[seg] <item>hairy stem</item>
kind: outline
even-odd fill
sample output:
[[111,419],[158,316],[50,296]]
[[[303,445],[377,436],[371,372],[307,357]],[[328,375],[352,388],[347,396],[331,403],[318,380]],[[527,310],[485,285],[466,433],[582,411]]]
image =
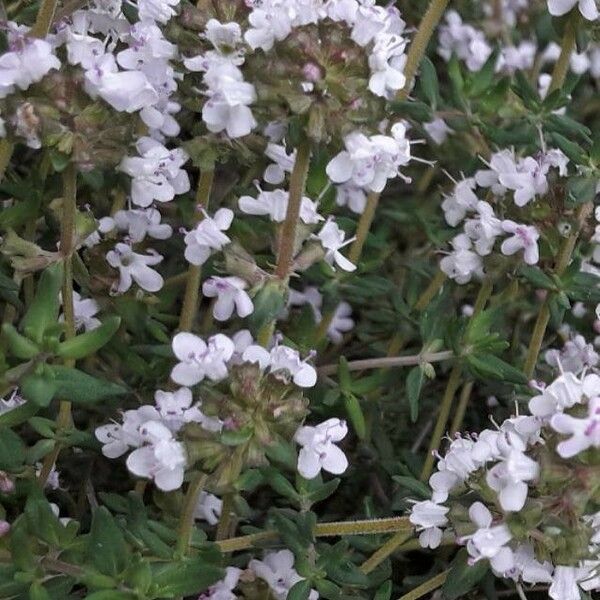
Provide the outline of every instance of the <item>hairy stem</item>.
[[[456,356],[453,351],[443,351],[434,353],[423,353],[407,356],[397,356],[366,359],[348,362],[347,364],[349,371],[358,371],[366,369],[389,368],[404,366],[414,366],[425,363],[433,363],[452,359]],[[319,374],[324,375],[330,375],[336,373],[338,369],[338,364],[331,364],[319,368]]]
[[[314,532],[315,537],[330,537],[348,535],[370,535],[387,533],[412,531],[413,527],[406,517],[393,517],[389,518],[359,521],[321,523],[316,525]],[[222,553],[234,552],[247,549],[259,543],[277,539],[279,534],[275,531],[268,531],[255,534],[216,541]]]
[[218,524],[215,538],[217,541],[224,540],[229,537],[234,496],[233,493],[228,493],[223,496],[223,501],[220,519]]
[[[186,286],[180,316],[179,331],[190,331],[193,326],[197,312],[198,306],[201,275],[201,266],[193,265],[189,264],[186,280]],[[199,179],[196,196],[196,209],[194,226],[204,218],[200,209],[207,209],[209,203],[214,177],[214,171],[211,169],[202,172]]]
[[406,63],[404,70],[406,81],[404,88],[398,93],[397,97],[400,101],[406,99],[412,88],[412,84],[428,45],[434,32],[436,27],[441,19],[450,0],[431,0],[427,10],[421,21],[418,29],[410,45]]
[[281,228],[275,276],[287,284],[293,259],[294,249],[301,204],[304,194],[306,181],[310,165],[311,150],[309,141],[305,140],[298,146],[295,164],[290,179],[288,205],[285,220]]
[[183,510],[180,518],[178,530],[177,551],[183,555],[187,553],[190,543],[194,522],[194,514],[198,499],[206,483],[207,477],[204,473],[196,473],[189,484],[184,501]]
[[459,402],[451,425],[449,433],[451,437],[461,428],[469,401],[470,399],[474,383],[473,381],[469,381],[464,385],[459,398]]
[[380,194],[372,191],[368,196],[367,203],[358,223],[356,233],[356,238],[351,247],[348,257],[352,263],[357,264],[359,260],[371,226],[375,216],[376,210],[379,204]]
[[47,35],[53,23],[55,14],[58,4],[58,0],[42,0],[42,2],[36,17],[36,20],[29,34],[35,37],[42,38]]
[[[532,378],[537,361],[543,342],[545,334],[550,318],[550,296],[548,296],[544,302],[538,314],[530,342],[523,370],[527,378]],[[555,272],[559,277],[563,275],[571,260],[581,230],[593,210],[593,203],[588,202],[581,205],[577,212],[577,225],[563,243],[556,260]]]
[[438,270],[428,286],[423,292],[415,304],[414,309],[420,312],[426,309],[435,296],[437,295],[443,286],[447,278],[445,274],[440,270]]
[[[73,262],[72,258],[74,250],[75,223],[77,208],[77,170],[74,164],[70,163],[63,172],[63,193],[61,211],[61,228],[60,251],[64,261],[64,277],[62,289],[62,301],[66,340],[75,337],[75,322],[73,300]],[[61,451],[61,445],[57,442],[52,451],[45,456],[38,479],[39,485],[44,486]],[[71,402],[66,401],[60,401],[58,415],[56,420],[57,426],[57,431],[65,430],[72,426]],[[76,363],[72,358],[64,361],[65,366],[72,367]]]
[[407,540],[412,536],[412,531],[400,531],[393,536],[384,544],[368,559],[360,566],[360,571],[366,574],[370,573],[385,560]]
[[410,592],[400,597],[398,600],[416,600],[441,587],[445,582],[451,570],[447,570],[428,580]]
[[549,87],[548,94],[562,87],[567,75],[569,68],[570,59],[576,44],[576,37],[579,18],[579,11],[574,9],[565,26],[563,37],[561,43],[561,49],[559,57],[554,67],[551,82]]

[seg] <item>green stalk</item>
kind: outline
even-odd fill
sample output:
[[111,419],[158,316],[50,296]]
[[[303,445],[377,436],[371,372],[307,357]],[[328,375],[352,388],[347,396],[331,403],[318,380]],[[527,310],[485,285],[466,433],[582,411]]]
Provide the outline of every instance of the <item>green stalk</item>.
[[190,543],[194,522],[194,514],[198,499],[206,483],[207,477],[204,473],[196,473],[189,484],[184,501],[183,511],[180,518],[178,530],[177,550],[182,556],[187,553]]
[[[548,296],[539,311],[530,342],[523,370],[525,374],[528,378],[532,378],[550,318],[550,296]],[[589,202],[581,205],[577,213],[577,226],[564,241],[558,255],[554,271],[559,277],[563,275],[567,268],[571,260],[581,230],[587,220],[592,212],[594,207],[593,203]]]
[[570,58],[576,45],[576,37],[579,18],[579,11],[574,9],[565,26],[561,44],[561,49],[559,57],[554,67],[551,82],[549,87],[548,94],[562,87],[569,69]]
[[421,295],[414,306],[415,310],[421,312],[426,309],[429,304],[442,288],[447,278],[447,276],[440,270],[438,270],[428,286]]
[[359,567],[360,571],[366,574],[370,573],[385,560],[412,536],[412,531],[400,531],[393,536]]
[[406,82],[404,87],[397,96],[397,99],[402,100],[406,99],[412,88],[413,81],[432,36],[447,7],[449,0],[431,0],[427,10],[421,21],[418,29],[412,41],[410,46],[404,71]]
[[227,493],[223,496],[223,500],[220,518],[217,528],[215,539],[218,541],[227,539],[229,537],[231,526],[231,518],[233,507],[233,503],[234,493]]
[[[191,331],[194,323],[198,308],[200,283],[202,270],[200,266],[190,264],[188,268],[186,279],[186,286],[180,316],[179,331]],[[203,216],[199,208],[207,209],[209,204],[210,196],[214,179],[214,170],[210,169],[202,172],[199,179],[196,196],[196,209],[194,226],[202,220]]]
[[400,597],[398,600],[416,600],[441,587],[445,582],[451,570],[447,570],[428,580],[410,592]]
[[[63,172],[63,193],[61,211],[61,228],[60,251],[64,261],[64,277],[62,289],[62,300],[66,339],[72,339],[75,335],[75,322],[73,302],[73,264],[72,257],[75,250],[74,244],[75,232],[75,223],[77,208],[77,169],[75,163],[70,163]],[[61,451],[61,445],[57,442],[52,451],[45,456],[38,479],[39,485],[44,486]],[[71,403],[67,401],[60,401],[58,415],[56,420],[58,432],[72,427]],[[76,364],[74,359],[64,359],[65,366],[72,367]]]
[[357,225],[356,238],[350,249],[348,257],[352,263],[357,264],[359,260],[371,226],[375,216],[376,210],[379,204],[380,194],[372,191],[368,196],[366,207],[361,216]]
[[58,0],[42,0],[39,10],[36,17],[36,21],[30,31],[30,35],[40,38],[44,38],[48,33],[53,23],[55,14],[58,4]]
[[282,226],[279,239],[279,246],[277,256],[277,263],[275,271],[275,276],[287,284],[293,259],[294,249],[301,204],[305,189],[306,181],[310,165],[311,150],[309,141],[305,140],[298,146],[295,164],[290,177],[289,198],[285,220]]

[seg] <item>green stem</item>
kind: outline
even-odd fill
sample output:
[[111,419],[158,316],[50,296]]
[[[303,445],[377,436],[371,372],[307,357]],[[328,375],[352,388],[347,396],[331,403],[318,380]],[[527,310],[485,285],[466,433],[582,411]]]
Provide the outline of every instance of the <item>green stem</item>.
[[4,138],[5,139],[0,140],[0,183],[3,179],[13,153],[14,147],[12,143],[8,139]]
[[42,2],[36,17],[36,20],[30,32],[30,35],[40,38],[44,38],[48,33],[53,23],[55,14],[58,4],[58,0],[42,0]]
[[304,194],[310,163],[311,150],[309,141],[305,140],[299,144],[294,167],[290,177],[288,205],[285,220],[280,231],[277,262],[274,276],[287,283],[293,259],[297,228],[302,200]]
[[398,600],[416,600],[437,589],[443,585],[448,577],[450,570],[447,570],[428,580],[410,592],[400,597]]
[[417,301],[414,307],[417,311],[421,312],[426,309],[429,304],[442,288],[447,278],[445,274],[440,269],[431,281],[427,288],[426,288]]
[[230,533],[231,518],[232,514],[234,493],[228,493],[223,496],[223,500],[220,518],[217,528],[215,539],[218,541],[224,540],[228,538]]
[[[180,316],[179,331],[190,331],[193,327],[198,308],[199,294],[201,275],[201,266],[193,265],[189,264],[186,280],[186,286]],[[201,221],[203,217],[201,208],[206,210],[209,204],[210,196],[214,179],[214,170],[210,169],[202,172],[199,178],[196,196],[195,218],[194,225]]]
[[[550,318],[550,296],[548,296],[539,311],[530,342],[523,370],[527,378],[532,378],[537,361],[543,342],[545,334]],[[581,230],[594,208],[593,203],[588,202],[581,205],[577,213],[577,225],[568,237],[564,241],[556,261],[555,272],[559,277],[563,275],[571,260]]]
[[[393,517],[389,518],[358,521],[322,523],[316,525],[314,532],[315,537],[330,537],[348,535],[370,535],[412,531],[413,527],[406,517]],[[260,533],[217,541],[220,550],[224,553],[233,552],[248,549],[259,543],[277,539],[279,534],[275,531],[265,531]]]
[[406,82],[404,87],[396,97],[400,100],[405,100],[412,88],[413,81],[435,29],[442,17],[450,0],[431,0],[427,10],[421,21],[418,29],[410,45],[404,72]]
[[576,44],[576,40],[577,28],[579,20],[579,11],[575,8],[567,21],[564,31],[561,43],[561,52],[553,70],[551,82],[549,87],[548,94],[562,87],[566,78],[569,69],[570,59]]
[[190,543],[194,522],[194,514],[198,499],[206,483],[207,477],[204,473],[196,473],[189,484],[184,501],[183,510],[180,518],[178,530],[177,550],[182,556],[187,553]]
[[[437,362],[449,360],[456,357],[453,351],[444,351],[433,353],[423,353],[407,356],[401,356],[385,357],[352,361],[347,363],[349,371],[358,371],[367,369],[390,368],[404,366],[415,366],[420,364]],[[324,375],[330,375],[336,373],[338,369],[338,364],[331,364],[319,368],[319,374]]]
[[[75,250],[75,224],[77,209],[77,169],[75,163],[70,163],[63,172],[63,190],[61,210],[61,228],[60,251],[64,261],[64,277],[62,289],[62,301],[66,340],[75,337],[75,323],[73,299],[73,254]],[[61,445],[57,442],[52,451],[45,456],[38,479],[39,485],[44,486],[61,451]],[[71,403],[67,401],[60,401],[58,415],[56,420],[58,432],[72,427]],[[73,367],[76,362],[72,358],[64,361],[65,366]]]
[[450,428],[450,438],[461,428],[469,401],[470,399],[474,383],[473,381],[469,381],[463,386],[456,411]]
[[393,536],[384,544],[368,559],[360,566],[360,571],[366,574],[370,573],[385,560],[405,542],[412,536],[412,531],[400,531]]
[[351,247],[348,257],[352,263],[357,264],[359,260],[371,226],[375,216],[376,210],[379,204],[380,194],[372,191],[368,196],[366,207],[361,216],[357,225],[356,238]]

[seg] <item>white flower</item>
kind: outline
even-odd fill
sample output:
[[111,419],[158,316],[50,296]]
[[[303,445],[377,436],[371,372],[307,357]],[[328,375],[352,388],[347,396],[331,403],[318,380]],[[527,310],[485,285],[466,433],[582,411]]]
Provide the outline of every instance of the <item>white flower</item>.
[[108,252],[106,256],[107,262],[113,267],[119,269],[120,279],[116,287],[116,292],[123,293],[130,289],[133,281],[141,288],[149,292],[157,292],[163,287],[164,281],[161,275],[149,267],[158,264],[164,259],[161,255],[151,249],[147,249],[149,254],[144,255],[135,253],[129,245],[122,243],[117,243],[114,249]]
[[114,217],[114,221],[118,230],[127,231],[129,238],[132,243],[138,243],[144,240],[147,235],[155,239],[164,240],[170,238],[172,234],[172,229],[170,225],[166,224],[161,224],[161,213],[154,208],[149,208],[145,209],[139,209],[121,210],[115,213]]
[[347,206],[352,211],[358,214],[362,214],[365,209],[367,201],[367,194],[363,188],[349,183],[336,186],[336,204],[339,206]]
[[233,213],[230,209],[224,208],[220,208],[212,218],[205,214],[203,218],[194,230],[187,233],[184,239],[186,245],[185,256],[189,263],[200,266],[209,258],[213,251],[218,251],[231,242],[230,238],[222,232],[228,230],[233,219]]
[[393,34],[384,34],[376,37],[376,42],[369,56],[369,65],[372,74],[369,80],[369,88],[372,93],[381,97],[392,99],[395,93],[405,86],[406,80],[403,71],[406,60],[405,50],[407,41],[403,38]]
[[501,221],[497,218],[491,205],[483,201],[479,201],[476,206],[477,218],[467,220],[464,226],[464,231],[474,243],[475,249],[479,255],[484,256],[490,254],[496,239],[503,231]]
[[[272,191],[264,191],[259,188],[259,193],[257,199],[250,196],[243,196],[239,198],[238,204],[241,211],[247,214],[254,215],[268,215],[271,220],[275,222],[280,223],[284,221],[287,213],[289,198],[289,193],[280,189],[276,189]],[[304,196],[301,201],[300,213],[300,217],[303,222],[307,224],[315,224],[325,219],[318,213],[316,203]]]
[[275,375],[291,376],[294,383],[300,387],[313,387],[317,380],[317,373],[313,366],[309,364],[306,360],[302,361],[298,352],[292,348],[279,344],[269,351],[261,346],[255,345],[250,345],[243,351],[242,360],[245,362],[257,363],[263,370],[269,369],[269,371]]
[[511,512],[522,510],[527,497],[528,487],[526,482],[535,480],[539,474],[539,465],[532,459],[527,456],[519,449],[510,447],[501,461],[492,467],[486,475],[486,482],[492,489],[498,493],[498,499],[503,510]]
[[440,268],[446,275],[460,284],[466,284],[474,277],[479,278],[483,277],[483,263],[481,257],[476,253],[472,251],[472,242],[466,234],[460,234],[451,241],[454,250],[440,261]]
[[501,252],[505,255],[509,256],[514,254],[520,250],[524,250],[523,257],[525,262],[530,265],[536,264],[539,260],[539,251],[537,241],[539,238],[539,233],[535,227],[517,223],[511,220],[504,220],[502,223],[502,228],[505,232],[513,234],[512,236],[504,240],[501,246]]
[[435,549],[440,545],[442,538],[442,527],[446,526],[448,522],[447,515],[449,508],[436,503],[430,500],[424,501],[415,503],[412,508],[409,519],[412,524],[417,526],[417,530],[421,532],[419,538],[421,547]]
[[156,391],[154,396],[158,413],[164,423],[171,431],[176,432],[183,427],[186,423],[195,422],[201,424],[203,428],[212,431],[220,431],[222,424],[219,419],[206,416],[200,409],[200,403],[192,405],[193,399],[192,393],[189,388],[183,387],[174,392],[170,392],[159,390]]
[[377,135],[368,137],[359,132],[354,132],[344,137],[345,150],[341,152],[328,163],[326,171],[331,181],[337,184],[350,183],[378,193],[382,192],[388,179],[400,176],[400,167],[405,166],[411,159],[410,145],[406,137],[406,127],[402,124],[397,122],[392,128],[392,136]]
[[563,413],[560,413],[553,416],[550,422],[551,427],[559,433],[566,435],[570,435],[569,439],[561,442],[557,445],[557,452],[564,458],[570,458],[592,447],[596,448],[600,447],[600,397],[597,396],[590,399],[588,405],[588,414],[587,418],[579,419]]
[[126,157],[121,161],[120,169],[132,177],[131,201],[135,204],[142,207],[148,207],[155,200],[161,202],[171,201],[176,195],[186,193],[190,188],[189,178],[182,166],[188,159],[187,155],[182,149],[169,150],[157,141],[147,137],[138,139],[137,148],[141,156],[137,157]]
[[541,563],[535,558],[534,549],[530,544],[520,544],[514,553],[515,568],[524,582],[532,584],[545,583],[552,583],[552,578],[553,566],[548,560]]
[[240,577],[243,572],[241,569],[234,567],[227,567],[225,578],[209,587],[207,591],[199,596],[198,600],[237,600],[238,596],[233,591],[237,585]]
[[15,90],[15,87],[25,91],[31,84],[38,82],[50,71],[61,67],[61,63],[54,53],[51,45],[48,41],[28,35],[28,27],[18,26],[13,22],[9,22],[8,42],[9,50],[0,56],[0,98],[4,98]]
[[103,444],[102,453],[108,458],[116,458],[122,455],[131,448],[136,448],[142,445],[143,438],[140,432],[141,426],[152,420],[160,422],[161,417],[155,408],[146,404],[135,410],[129,410],[124,413],[122,426],[116,423],[101,426],[95,429],[95,437]]
[[266,2],[260,2],[256,4],[257,8],[254,8],[248,18],[250,27],[243,36],[245,40],[253,50],[260,48],[265,51],[270,51],[275,42],[285,39],[291,31],[292,27],[292,21],[294,14],[294,7],[289,3],[274,2],[269,0]]
[[352,312],[352,308],[350,304],[346,302],[341,302],[336,308],[327,329],[327,336],[334,344],[340,344],[343,340],[343,334],[352,330],[355,325],[355,321],[351,318]]
[[156,421],[149,421],[140,427],[140,433],[146,445],[136,449],[127,458],[126,465],[130,472],[139,477],[153,479],[157,487],[163,491],[172,491],[182,486],[186,462],[186,456],[184,446],[173,438],[172,432],[163,424]]
[[446,222],[453,227],[457,226],[465,217],[468,211],[474,211],[477,207],[479,199],[474,192],[477,182],[472,178],[466,178],[456,183],[453,193],[449,195],[445,196],[441,206],[445,216]]
[[273,143],[269,143],[265,151],[265,155],[275,162],[268,166],[265,171],[263,177],[266,182],[275,185],[279,185],[284,181],[286,173],[291,173],[295,164],[296,154],[295,150],[288,154],[286,150],[285,146]]
[[216,496],[203,490],[199,495],[194,512],[194,518],[207,521],[210,525],[214,525],[218,523],[221,514],[223,502]]
[[165,24],[176,14],[175,10],[172,8],[179,4],[179,0],[138,0],[137,2],[139,18],[142,21],[149,19]]
[[489,510],[480,502],[476,502],[469,508],[469,516],[478,529],[474,534],[462,538],[467,541],[467,550],[474,562],[484,559],[488,559],[492,568],[498,575],[503,575],[512,569],[514,564],[513,552],[506,544],[513,538],[506,524],[492,526],[492,516]]
[[552,584],[548,592],[550,597],[554,600],[581,600],[581,594],[577,582],[578,568],[566,566],[555,566],[554,573],[552,579]]
[[353,239],[345,240],[345,234],[334,221],[330,218],[325,224],[317,236],[326,252],[324,259],[332,268],[335,264],[343,270],[350,272],[356,270],[356,266],[341,254],[339,250],[353,241]]
[[204,282],[202,289],[205,296],[217,299],[213,307],[213,316],[219,321],[224,321],[230,318],[235,311],[239,317],[243,318],[249,315],[253,312],[254,308],[252,301],[246,291],[247,283],[242,279],[238,277],[219,277],[213,276]]
[[433,121],[423,124],[423,128],[436,145],[440,145],[445,142],[449,134],[454,133],[454,130],[450,128],[442,118],[435,118]]
[[554,367],[577,374],[590,367],[595,367],[600,361],[599,355],[595,352],[593,344],[588,344],[583,336],[578,335],[572,340],[568,340],[565,344],[562,350],[551,349],[546,352],[545,359],[548,364]]
[[[262,561],[254,559],[249,562],[248,566],[257,576],[266,582],[277,600],[285,600],[291,588],[297,583],[303,579],[294,568],[294,556],[291,551],[285,549],[275,552],[271,552],[267,553]],[[316,600],[320,596],[316,591],[312,590],[309,596],[309,600]]]
[[[97,328],[102,323],[95,316],[100,310],[98,303],[93,298],[82,298],[80,294],[74,291],[73,294],[73,305],[75,325],[76,330],[84,329],[86,331],[90,331]],[[59,317],[59,322],[64,322],[64,314]],[[62,302],[62,293],[61,295],[61,304]]]
[[26,401],[19,393],[17,389],[14,389],[9,398],[0,398],[0,415],[10,411],[26,403]]
[[215,382],[224,379],[227,375],[227,368],[226,363],[234,353],[234,344],[228,337],[222,334],[217,334],[209,338],[206,342],[197,336],[190,333],[182,332],[174,336],[172,344],[173,352],[180,362],[174,367],[171,373],[171,378],[174,382],[184,386],[191,386],[201,382],[205,377]]
[[576,5],[585,19],[592,21],[597,20],[600,16],[596,5],[595,0],[548,0],[548,8],[550,13],[554,16],[561,16],[571,11]]
[[302,446],[298,458],[298,471],[305,479],[314,479],[322,469],[333,474],[341,474],[348,468],[348,461],[343,451],[334,444],[339,442],[347,435],[348,429],[346,423],[336,418],[332,418],[314,427],[310,426],[300,427],[294,435],[294,440]]
[[580,401],[583,391],[583,383],[571,372],[566,372],[545,388],[543,389],[542,393],[532,398],[529,402],[529,411],[534,415],[543,418],[549,417],[556,413],[572,406]]

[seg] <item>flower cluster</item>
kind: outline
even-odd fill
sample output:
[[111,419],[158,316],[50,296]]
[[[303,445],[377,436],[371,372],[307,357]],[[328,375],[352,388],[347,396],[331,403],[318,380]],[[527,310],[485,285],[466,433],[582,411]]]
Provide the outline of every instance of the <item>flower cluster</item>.
[[[578,376],[567,370],[546,387],[536,383],[539,393],[529,401],[530,416],[519,416],[508,419],[499,427],[453,439],[444,455],[440,455],[436,472],[430,477],[431,499],[415,503],[409,519],[420,531],[421,546],[435,548],[440,544],[445,530],[452,531],[458,543],[465,544],[472,563],[487,559],[495,575],[529,584],[550,583],[549,596],[555,600],[579,599],[579,588],[589,591],[600,589],[600,581],[597,576],[600,533],[597,509],[598,500],[595,481],[600,443],[600,376],[594,373]],[[577,462],[577,469],[571,471],[568,460]]]

